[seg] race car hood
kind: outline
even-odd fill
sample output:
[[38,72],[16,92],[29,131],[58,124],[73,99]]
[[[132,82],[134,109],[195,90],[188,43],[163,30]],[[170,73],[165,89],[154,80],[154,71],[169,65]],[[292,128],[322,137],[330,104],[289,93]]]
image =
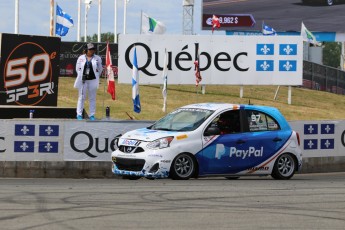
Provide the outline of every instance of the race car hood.
[[172,131],[152,130],[145,128],[141,128],[143,129],[139,129],[131,131],[130,131],[121,136],[121,140],[123,138],[128,139],[145,141],[149,142],[152,141],[157,140],[157,139],[169,136],[175,136],[179,134],[180,134],[180,132]]

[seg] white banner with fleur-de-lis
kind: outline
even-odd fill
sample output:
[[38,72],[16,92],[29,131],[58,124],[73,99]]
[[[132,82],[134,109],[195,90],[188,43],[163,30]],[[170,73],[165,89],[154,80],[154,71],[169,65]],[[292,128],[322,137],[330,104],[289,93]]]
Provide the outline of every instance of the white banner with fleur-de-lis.
[[173,35],[120,35],[119,44],[119,64],[121,71],[119,71],[119,82],[131,84],[131,78],[132,64],[134,45],[137,50],[137,55],[140,84],[161,84],[161,74],[163,69],[164,55],[164,50],[167,50],[168,55],[169,84],[195,84],[195,71],[194,62],[196,58],[197,50],[199,50],[199,58],[201,75],[203,76],[203,84],[253,85],[302,85],[303,65],[303,39],[299,36],[217,36]]

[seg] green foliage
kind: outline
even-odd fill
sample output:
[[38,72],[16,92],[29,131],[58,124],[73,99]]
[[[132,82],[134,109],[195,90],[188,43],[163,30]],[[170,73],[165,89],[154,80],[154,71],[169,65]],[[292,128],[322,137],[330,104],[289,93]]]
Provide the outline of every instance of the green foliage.
[[329,66],[337,68],[340,66],[341,50],[341,43],[337,42],[327,42],[326,41],[325,46],[323,49],[323,64]]
[[[110,32],[106,32],[108,33],[101,33],[101,42],[105,42],[109,41],[111,43],[115,42],[114,41],[114,34]],[[87,36],[87,42],[98,42],[98,34],[95,34],[91,36]],[[84,41],[84,37],[81,37],[81,41]]]

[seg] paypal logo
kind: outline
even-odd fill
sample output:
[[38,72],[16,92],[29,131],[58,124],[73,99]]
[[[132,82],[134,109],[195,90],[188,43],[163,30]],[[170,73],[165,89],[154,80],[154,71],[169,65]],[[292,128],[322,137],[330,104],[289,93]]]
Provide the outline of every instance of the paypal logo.
[[231,147],[230,150],[230,157],[236,157],[240,158],[245,159],[252,156],[257,157],[262,157],[263,155],[263,147],[259,148],[261,149],[257,149],[254,147],[249,147],[249,149],[247,150],[239,150],[235,147]]
[[[238,149],[235,147],[230,147],[229,156],[230,157],[234,157],[244,159],[254,156],[255,157],[262,157],[263,155],[264,148],[262,147],[259,149],[254,148],[256,147],[250,147],[246,150],[242,150]],[[215,158],[219,160],[220,160],[222,156],[226,154],[226,150],[224,145],[222,144],[218,144],[216,145],[216,149]]]

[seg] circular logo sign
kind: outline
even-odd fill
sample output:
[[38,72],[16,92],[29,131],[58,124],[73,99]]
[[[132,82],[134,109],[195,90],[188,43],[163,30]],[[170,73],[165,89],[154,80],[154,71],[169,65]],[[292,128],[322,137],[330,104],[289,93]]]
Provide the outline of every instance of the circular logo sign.
[[20,105],[34,106],[44,99],[46,95],[54,93],[52,89],[54,88],[54,83],[52,80],[52,72],[51,59],[56,58],[56,53],[54,52],[50,55],[46,52],[42,46],[33,42],[24,42],[15,47],[5,61],[4,70],[4,86],[7,92],[7,96],[6,103],[14,103]]

